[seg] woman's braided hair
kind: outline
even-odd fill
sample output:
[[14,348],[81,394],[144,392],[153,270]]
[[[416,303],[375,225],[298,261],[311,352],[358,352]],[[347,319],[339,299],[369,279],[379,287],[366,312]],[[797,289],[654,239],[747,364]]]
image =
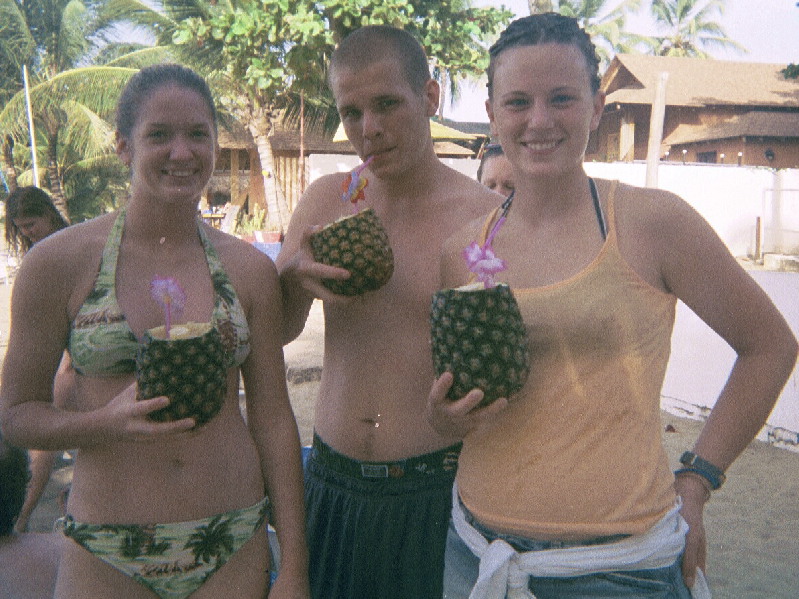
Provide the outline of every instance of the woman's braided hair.
[[597,92],[600,84],[599,69],[599,60],[596,53],[596,49],[589,36],[580,26],[577,20],[554,12],[532,15],[515,20],[504,30],[497,41],[489,48],[490,60],[487,71],[489,99],[492,97],[493,77],[497,60],[501,53],[510,48],[524,46],[530,46],[547,43],[554,43],[572,45],[578,48],[585,58],[593,94]]

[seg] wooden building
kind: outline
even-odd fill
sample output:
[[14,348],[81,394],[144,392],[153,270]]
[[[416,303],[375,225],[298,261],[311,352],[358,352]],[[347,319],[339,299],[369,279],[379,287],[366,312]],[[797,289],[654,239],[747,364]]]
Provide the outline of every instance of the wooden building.
[[601,88],[607,93],[605,110],[600,126],[591,139],[586,159],[602,161],[629,161],[646,159],[649,138],[650,118],[656,83],[661,73],[668,73],[661,159],[671,161],[704,162],[765,166],[775,168],[799,168],[799,80],[785,78],[781,72],[785,65],[723,61],[707,59],[622,55],[615,56],[601,83]]

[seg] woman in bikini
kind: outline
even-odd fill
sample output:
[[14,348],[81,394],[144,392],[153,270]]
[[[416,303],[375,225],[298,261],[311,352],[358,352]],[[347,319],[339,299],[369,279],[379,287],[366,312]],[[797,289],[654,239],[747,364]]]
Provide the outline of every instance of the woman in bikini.
[[[798,345],[784,319],[760,287],[737,263],[709,225],[682,200],[663,190],[638,188],[606,180],[591,181],[582,166],[590,132],[597,128],[604,105],[593,44],[574,19],[551,13],[513,21],[490,50],[487,109],[491,125],[513,167],[515,193],[491,242],[494,253],[508,266],[496,278],[512,287],[525,322],[531,351],[531,371],[524,388],[514,396],[476,410],[483,393],[476,389],[454,403],[443,398],[453,378],[447,372],[434,383],[429,402],[430,421],[443,434],[463,437],[446,559],[445,595],[448,599],[510,596],[565,599],[600,597],[658,597],[680,599],[702,597],[705,562],[704,503],[724,481],[724,472],[762,427],[794,365]],[[675,464],[670,464],[661,441],[660,396],[678,298],[734,347],[738,359],[695,445]],[[495,213],[452,238],[444,245],[443,284],[450,287],[465,283],[470,275],[461,253],[473,240],[483,244],[500,219]]]
[[[177,65],[156,65],[136,73],[123,91],[117,109],[117,153],[131,171],[130,196],[123,210],[72,227],[37,244],[26,256],[12,299],[12,331],[2,377],[2,432],[15,445],[45,449],[79,448],[63,531],[70,540],[62,557],[56,591],[58,598],[194,598],[229,596],[261,599],[269,590],[269,558],[265,519],[269,503],[282,552],[281,569],[269,597],[308,597],[299,436],[287,395],[281,341],[280,287],[273,262],[251,246],[201,223],[197,217],[198,200],[214,169],[217,133],[214,103],[207,85],[193,71]],[[225,379],[222,405],[208,422],[190,417],[164,422],[147,417],[169,403],[167,396],[138,400],[134,371],[137,352],[146,330],[164,324],[164,314],[150,294],[153,280],[174,279],[185,293],[182,322],[210,322],[222,339]],[[77,373],[75,406],[70,412],[52,406],[52,380],[64,349],[68,349]],[[239,408],[239,376],[246,388],[246,422]]]

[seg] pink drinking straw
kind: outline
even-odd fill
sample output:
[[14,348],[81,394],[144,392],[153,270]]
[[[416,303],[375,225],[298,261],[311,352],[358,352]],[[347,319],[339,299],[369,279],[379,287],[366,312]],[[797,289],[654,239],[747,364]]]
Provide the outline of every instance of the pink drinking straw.
[[165,320],[165,338],[169,340],[171,327],[173,316],[176,320],[182,312],[186,301],[186,294],[176,279],[169,277],[161,277],[155,276],[151,282],[151,293],[152,297],[161,307],[164,312]]

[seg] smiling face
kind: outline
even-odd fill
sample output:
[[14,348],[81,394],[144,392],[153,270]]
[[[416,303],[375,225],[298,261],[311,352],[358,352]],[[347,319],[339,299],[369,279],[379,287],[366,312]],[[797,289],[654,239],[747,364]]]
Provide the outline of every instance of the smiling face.
[[438,104],[438,85],[430,79],[420,91],[415,91],[409,83],[400,63],[394,60],[379,60],[357,69],[341,66],[334,71],[329,79],[346,134],[362,159],[375,156],[369,168],[376,176],[383,178],[407,174],[425,152],[432,151],[432,142],[429,131],[429,118],[435,114]]
[[117,133],[117,152],[122,161],[131,168],[131,195],[163,202],[197,202],[214,169],[216,153],[216,141],[213,118],[206,101],[194,90],[174,84],[167,84],[156,88],[140,107],[135,124],[129,136]]
[[593,93],[586,61],[580,50],[573,45],[556,43],[509,47],[497,58],[493,78],[493,96],[486,104],[492,127],[509,159],[521,173],[538,176],[553,176],[581,170],[590,132],[597,128],[604,104],[603,92]]

